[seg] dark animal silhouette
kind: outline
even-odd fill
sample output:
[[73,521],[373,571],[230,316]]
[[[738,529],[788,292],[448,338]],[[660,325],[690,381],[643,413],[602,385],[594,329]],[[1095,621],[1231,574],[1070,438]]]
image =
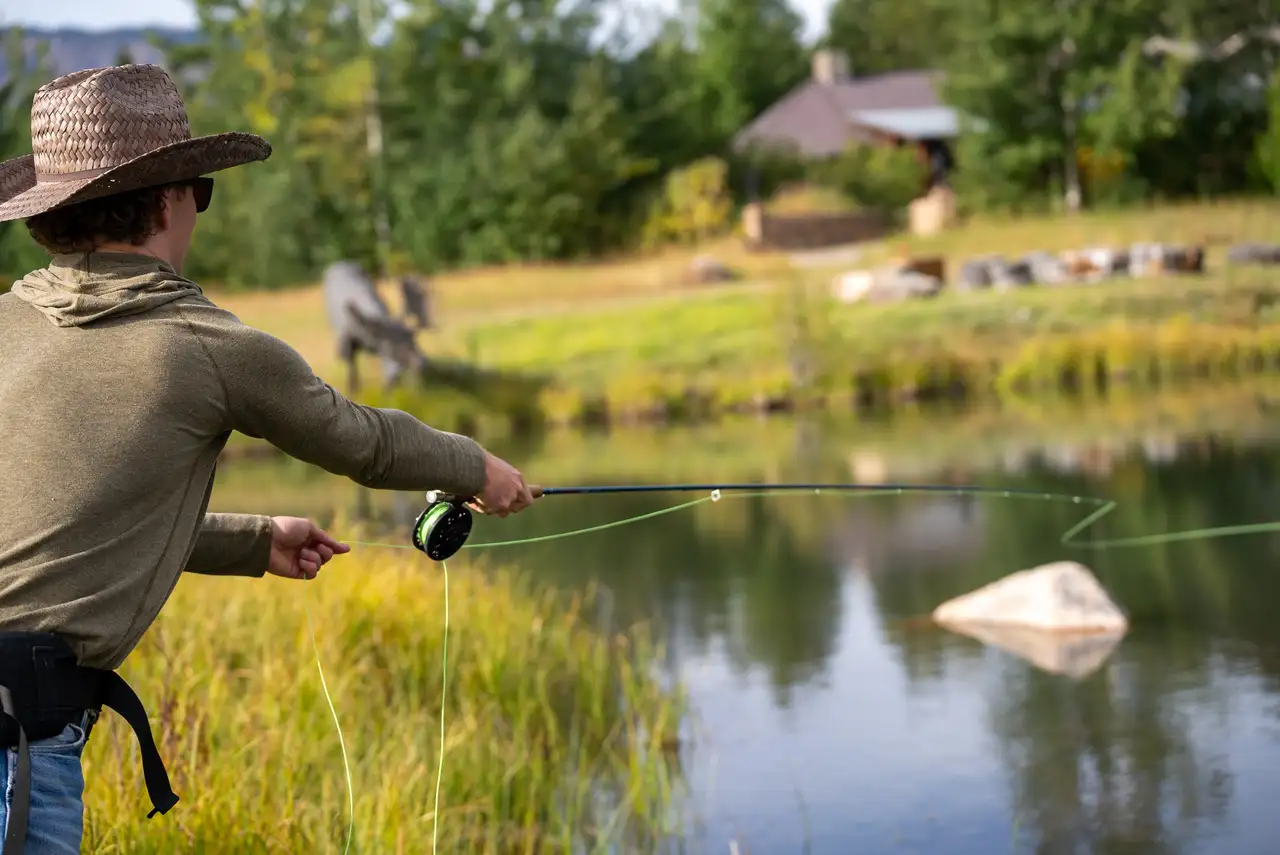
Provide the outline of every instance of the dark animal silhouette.
[[389,388],[395,384],[406,370],[423,371],[428,362],[417,347],[413,330],[390,314],[377,292],[372,280],[358,264],[347,260],[331,264],[324,273],[323,282],[324,299],[329,322],[336,334],[339,357],[347,364],[349,390],[354,392],[360,387],[356,363],[359,352],[375,354],[381,358],[384,387]]
[[400,286],[405,322],[412,324],[417,330],[426,330],[432,327],[428,305],[428,295],[426,290],[418,280],[408,275],[400,278]]

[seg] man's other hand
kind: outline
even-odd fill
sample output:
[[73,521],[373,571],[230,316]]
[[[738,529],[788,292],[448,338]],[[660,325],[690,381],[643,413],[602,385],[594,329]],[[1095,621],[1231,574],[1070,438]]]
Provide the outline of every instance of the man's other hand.
[[486,473],[485,486],[471,506],[482,513],[504,517],[511,513],[516,513],[532,504],[533,498],[520,472],[508,463],[486,451]]
[[336,540],[305,518],[280,516],[272,518],[272,538],[268,572],[281,577],[295,579],[312,579],[317,575],[321,566],[326,563],[335,555],[349,552],[351,547]]

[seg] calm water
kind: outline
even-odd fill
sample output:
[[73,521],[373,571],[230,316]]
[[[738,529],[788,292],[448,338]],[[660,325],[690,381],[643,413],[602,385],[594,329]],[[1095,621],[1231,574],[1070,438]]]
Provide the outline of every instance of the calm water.
[[[688,685],[698,717],[689,723],[683,765],[689,788],[686,851],[774,853],[1240,853],[1275,853],[1280,832],[1280,536],[1268,534],[1094,553],[1059,546],[1059,536],[1084,513],[1070,504],[935,497],[728,499],[618,529],[488,553],[484,560],[510,558],[565,589],[596,583],[608,591],[596,619],[614,630],[643,619],[659,627],[671,650],[662,667]],[[1280,440],[1278,420],[1246,442],[1229,436],[1114,436],[1109,448],[1069,443],[957,442],[939,455],[945,432],[891,452],[858,450],[838,427],[773,422],[757,448],[749,429],[566,442],[510,454],[532,480],[550,483],[733,479],[846,481],[852,477],[935,478],[1104,496],[1122,501],[1100,535],[1121,536],[1280,519]],[[941,602],[1013,571],[1065,557],[1088,563],[1131,615],[1135,628],[1091,675],[1078,679],[1044,670],[1015,654],[930,627],[919,619]],[[214,494],[215,509],[317,515],[362,513],[402,539],[419,497],[367,492],[297,464],[227,463]],[[557,497],[509,520],[479,520],[472,542],[534,536],[607,522],[670,506],[681,497],[632,495],[609,498]]]

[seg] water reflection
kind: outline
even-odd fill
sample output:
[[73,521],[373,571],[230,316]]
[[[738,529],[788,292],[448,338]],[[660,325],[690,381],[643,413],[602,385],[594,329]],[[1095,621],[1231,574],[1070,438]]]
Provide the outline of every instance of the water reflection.
[[[699,832],[684,851],[724,852],[735,838],[755,852],[820,852],[1252,853],[1272,851],[1280,822],[1264,799],[1280,796],[1277,692],[1280,688],[1280,625],[1275,621],[1277,536],[1187,542],[1095,554],[1066,550],[1059,536],[1085,514],[1075,505],[919,495],[854,499],[830,497],[738,498],[572,539],[463,555],[473,568],[513,559],[545,581],[571,591],[596,582],[608,591],[596,614],[603,629],[653,623],[670,643],[666,665],[689,685],[698,716],[685,766]],[[850,444],[839,431],[804,423],[747,456],[732,436],[598,438],[580,451],[536,449],[515,460],[527,471],[554,472],[557,481],[596,482],[728,479],[848,479],[852,469],[886,480],[915,477],[1114,497],[1121,503],[1098,535],[1113,537],[1268,520],[1276,504],[1280,450],[1254,438],[1139,432],[1084,441],[1008,442],[1004,448],[960,442],[925,469],[916,444],[901,454]],[[1066,557],[1088,564],[1132,617],[1133,628],[1097,669],[1076,679],[1048,673],[1007,644],[1003,650],[922,622],[937,604],[1016,570]],[[363,491],[301,468],[230,464],[215,489],[215,509],[358,515],[402,539],[420,498]],[[506,521],[479,520],[473,542],[536,536],[653,512],[680,499],[633,493],[610,498],[558,497]]]
[[1199,683],[1208,675],[1171,669],[1167,650],[1150,640],[1135,642],[1109,676],[1078,685],[1054,679],[1035,669],[1010,669],[999,679],[1000,690],[990,696],[988,719],[999,744],[1016,812],[1040,839],[1035,851],[1107,853],[1133,851],[1164,853],[1195,851],[1218,832],[1227,817],[1233,779],[1221,732],[1206,727],[1215,697],[1229,687],[1211,684],[1190,687],[1179,684]]
[[1101,669],[1125,637],[1123,632],[1087,633],[1063,633],[1039,629],[974,622],[948,622],[942,622],[947,631],[968,637],[1023,660],[1049,674],[1066,676],[1076,680],[1082,680]]

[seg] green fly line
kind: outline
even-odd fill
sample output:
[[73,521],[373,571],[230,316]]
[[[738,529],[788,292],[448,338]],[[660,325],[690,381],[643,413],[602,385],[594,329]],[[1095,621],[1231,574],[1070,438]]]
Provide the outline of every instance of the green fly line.
[[[1094,507],[1093,511],[1059,537],[1061,545],[1099,550],[1114,548],[1152,546],[1174,542],[1280,531],[1280,521],[1194,529],[1186,531],[1073,543],[1075,538],[1115,510],[1117,502],[1107,499],[1060,493],[1043,493],[964,486],[955,487],[912,485],[892,486],[878,485],[859,490],[856,486],[838,492],[856,497],[891,496],[927,492],[958,496],[986,495],[991,497],[1068,503]],[[625,526],[683,510],[709,502],[717,502],[726,496],[753,497],[831,493],[830,489],[815,488],[805,492],[762,489],[727,493],[713,488],[708,495],[666,508],[592,526],[540,536],[462,545],[466,549],[484,549],[525,545],[563,539]],[[445,732],[444,709],[446,699],[449,616],[447,563],[440,561],[444,583],[444,623],[439,756],[432,823],[432,853],[437,851],[440,791],[444,767]],[[350,850],[354,829],[354,788],[341,724],[325,679],[304,587],[304,607],[323,692],[331,712],[338,734],[348,789],[349,822],[345,853]],[[391,549],[418,550],[414,545],[371,541],[346,541],[352,545]]]
[[[447,688],[449,609],[448,574],[447,562],[442,562],[444,593],[444,630],[442,646],[442,679],[439,752],[432,818],[432,853],[437,853],[440,791],[444,766],[445,730],[444,712]],[[478,549],[529,544],[579,535],[626,525],[671,513],[709,501],[717,501],[720,497],[716,495],[693,500],[672,507],[586,528],[543,536],[485,543],[467,544],[464,548]],[[349,761],[341,725],[331,693],[327,687],[304,585],[304,608],[323,693],[332,715],[338,735],[348,792],[349,821],[347,838],[344,853],[349,852],[354,832],[354,792]],[[415,549],[409,545],[380,542],[348,541],[349,545],[394,549]]]

